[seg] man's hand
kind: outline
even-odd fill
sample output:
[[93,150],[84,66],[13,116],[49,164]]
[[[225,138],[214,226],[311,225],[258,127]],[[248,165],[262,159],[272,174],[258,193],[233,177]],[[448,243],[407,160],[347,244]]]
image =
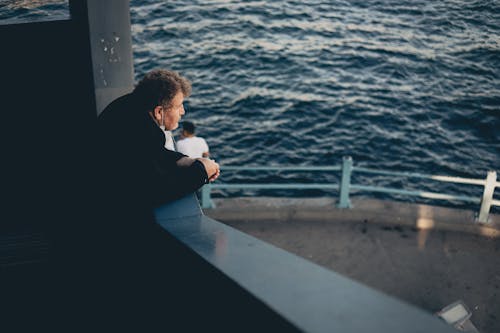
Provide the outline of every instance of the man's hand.
[[200,161],[203,165],[209,178],[209,181],[212,182],[214,181],[219,177],[220,173],[219,164],[217,163],[213,160],[206,158],[196,158],[196,159],[188,157],[182,157],[176,162],[179,167],[188,167],[196,160]]
[[206,158],[197,158],[197,160],[201,162],[204,166],[210,181],[211,182],[215,181],[219,176],[220,175],[220,171],[219,164],[217,163],[213,160]]

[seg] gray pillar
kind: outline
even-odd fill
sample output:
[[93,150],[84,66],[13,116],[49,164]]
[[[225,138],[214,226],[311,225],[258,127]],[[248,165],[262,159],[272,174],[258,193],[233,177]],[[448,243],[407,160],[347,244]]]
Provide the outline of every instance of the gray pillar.
[[87,0],[89,31],[92,61],[97,113],[98,114],[114,99],[133,90],[134,81],[131,32],[129,0]]

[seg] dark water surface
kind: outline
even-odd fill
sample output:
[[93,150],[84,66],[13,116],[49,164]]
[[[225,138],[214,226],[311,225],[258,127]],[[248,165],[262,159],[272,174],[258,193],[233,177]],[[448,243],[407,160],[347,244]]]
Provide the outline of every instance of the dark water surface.
[[[193,96],[189,99],[186,118],[199,124],[199,135],[206,138],[215,157],[223,165],[338,165],[344,155],[352,156],[356,164],[372,168],[483,178],[489,169],[500,170],[500,2],[496,1],[381,1],[176,1],[131,1],[136,77],[156,67],[170,68],[181,72],[193,81]],[[413,180],[369,176],[359,180],[367,183],[480,195],[480,188],[437,183],[413,185]],[[258,182],[281,181],[337,181],[331,174],[285,173],[278,178],[275,174],[226,174],[221,177],[222,182],[247,180]],[[296,192],[282,191],[283,195],[322,195],[321,191]]]
[[[339,165],[344,155],[351,155],[356,165],[377,169],[478,178],[485,178],[487,169],[500,171],[500,2],[484,0],[340,1],[185,1],[132,0],[130,4],[136,78],[157,67],[177,70],[193,81],[193,93],[186,105],[186,120],[193,120],[199,127],[199,135],[206,138],[217,161],[224,165]],[[359,175],[352,182],[481,196],[481,187],[425,182],[413,183],[419,180]],[[220,178],[220,182],[338,182],[338,176],[326,173],[226,173]],[[310,190],[306,191],[257,191],[264,195],[317,196],[328,192]],[[15,16],[16,12],[1,5],[0,19]],[[218,195],[252,195],[256,192],[231,191]]]

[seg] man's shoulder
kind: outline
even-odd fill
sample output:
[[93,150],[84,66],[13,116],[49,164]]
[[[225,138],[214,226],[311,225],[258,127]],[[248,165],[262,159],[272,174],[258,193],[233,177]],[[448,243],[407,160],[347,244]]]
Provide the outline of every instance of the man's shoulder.
[[187,138],[182,138],[184,139],[181,139],[176,142],[177,146],[184,146],[186,144],[187,140]]
[[178,141],[178,143],[183,145],[190,144],[193,142],[194,142],[194,137],[186,137]]
[[193,137],[185,138],[181,140],[178,141],[178,145],[196,145],[202,143],[206,143],[206,142],[203,138],[196,136]]
[[196,136],[192,138],[194,142],[206,142],[204,138],[202,137]]
[[204,145],[208,146],[207,142],[206,141],[203,137],[196,137],[198,138],[200,143]]
[[101,113],[100,112],[99,118],[106,117],[108,114],[116,112],[115,110],[129,109],[130,108],[134,105],[135,105],[134,101],[134,97],[132,93],[128,93],[128,94],[123,95],[115,99],[107,105]]

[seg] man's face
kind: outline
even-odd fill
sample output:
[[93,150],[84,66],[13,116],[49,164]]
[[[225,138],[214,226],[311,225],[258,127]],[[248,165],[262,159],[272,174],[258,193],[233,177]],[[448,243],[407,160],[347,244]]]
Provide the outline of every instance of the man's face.
[[183,106],[184,96],[182,92],[178,92],[172,100],[169,108],[163,108],[162,114],[163,120],[163,125],[165,126],[165,130],[173,130],[177,128],[179,124],[178,124],[181,118],[185,113],[184,107]]

